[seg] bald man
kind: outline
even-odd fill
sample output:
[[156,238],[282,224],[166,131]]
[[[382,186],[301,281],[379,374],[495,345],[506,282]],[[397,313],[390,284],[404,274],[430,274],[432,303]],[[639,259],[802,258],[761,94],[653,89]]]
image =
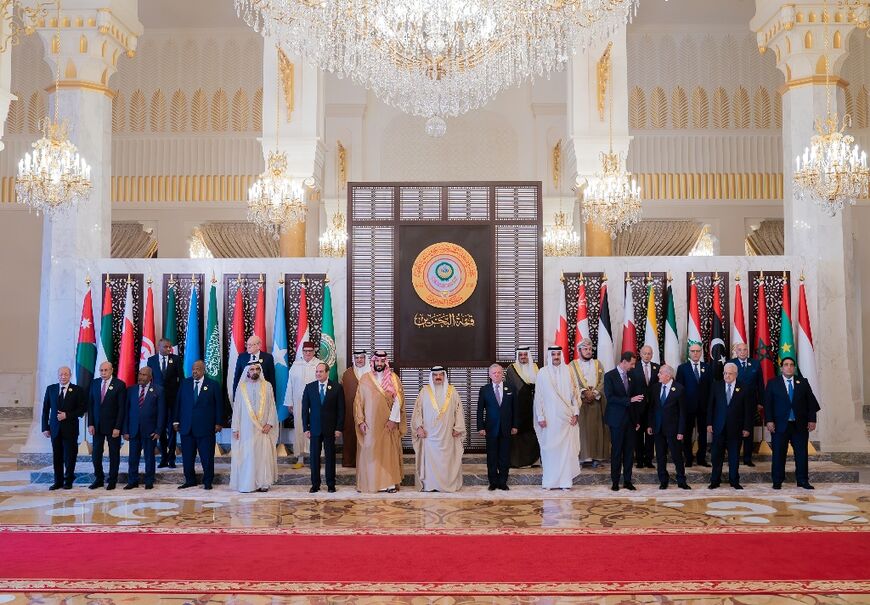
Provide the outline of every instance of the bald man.
[[274,397],[275,395],[275,368],[273,356],[269,353],[262,351],[263,344],[261,339],[256,335],[252,335],[246,342],[246,352],[239,355],[234,372],[233,389],[234,396],[238,384],[247,366],[253,362],[259,361],[262,368],[262,376],[271,385]]

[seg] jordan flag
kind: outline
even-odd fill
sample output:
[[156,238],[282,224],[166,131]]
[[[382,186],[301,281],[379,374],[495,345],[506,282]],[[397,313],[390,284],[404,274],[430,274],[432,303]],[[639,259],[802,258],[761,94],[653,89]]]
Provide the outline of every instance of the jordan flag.
[[815,360],[814,347],[806,296],[804,279],[801,275],[799,294],[799,311],[797,345],[798,364],[802,375],[818,393],[820,391],[818,383],[818,379]]
[[590,334],[588,316],[588,309],[585,283],[585,279],[581,276],[579,282],[576,319],[575,336],[575,349],[579,352],[579,344],[583,339],[590,338]]
[[731,335],[732,345],[743,344],[748,344],[743,310],[742,293],[741,287],[738,280],[735,287],[734,302],[734,308]]
[[710,358],[713,365],[714,379],[721,380],[723,376],[724,365],[727,361],[726,350],[726,344],[724,340],[724,322],[721,301],[721,280],[716,278],[713,284],[713,311],[710,350]]
[[261,342],[261,350],[265,351],[268,350],[266,346],[265,307],[265,295],[264,284],[261,280],[258,290],[254,321],[254,334],[260,338]]
[[766,298],[763,273],[761,273],[757,295],[758,305],[758,310],[756,320],[755,353],[755,357],[760,361],[764,385],[775,376],[775,370],[770,348],[771,339],[767,313]]
[[557,326],[554,336],[554,346],[559,346],[562,351],[562,356],[563,362],[569,361],[568,352],[568,333],[566,303],[566,293],[564,285],[564,281],[560,284],[559,307],[559,314]]
[[228,348],[228,358],[227,369],[228,377],[226,381],[228,396],[231,403],[234,398],[234,373],[239,355],[245,352],[244,301],[242,291],[241,282],[237,282],[237,288],[234,300],[234,306],[229,345]]
[[136,383],[136,375],[135,332],[133,316],[133,305],[132,282],[128,281],[126,291],[118,365],[117,377],[125,383],[125,385],[131,386]]
[[597,350],[597,358],[602,365],[605,372],[615,368],[615,359],[608,298],[607,291],[607,281],[605,277],[602,283],[600,292],[599,305],[598,337]]
[[299,315],[297,324],[296,339],[295,359],[302,359],[302,347],[304,343],[310,340],[310,335],[308,323],[307,301],[306,287],[304,281],[301,284],[299,304]]
[[87,393],[95,371],[97,353],[92,305],[92,294],[89,286],[84,297],[76,351],[76,384]]
[[627,279],[625,283],[625,291],[624,314],[622,337],[622,353],[629,351],[637,354],[636,327],[634,316],[634,308],[631,282]]
[[155,332],[154,319],[153,298],[152,285],[149,283],[147,291],[145,312],[143,317],[142,334],[142,340],[140,348],[140,368],[146,364],[149,357],[155,354]]
[[694,274],[692,274],[690,280],[689,308],[689,312],[687,336],[687,352],[689,347],[696,344],[702,346],[701,361],[704,361],[703,344],[701,335],[700,316],[698,302],[698,292]]

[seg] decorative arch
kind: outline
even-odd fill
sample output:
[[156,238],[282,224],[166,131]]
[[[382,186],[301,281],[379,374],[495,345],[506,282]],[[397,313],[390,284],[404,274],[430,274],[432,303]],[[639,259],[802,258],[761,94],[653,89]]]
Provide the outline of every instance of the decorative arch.
[[167,106],[165,97],[161,89],[157,89],[152,96],[150,106],[150,128],[152,132],[165,132],[167,128]]
[[187,130],[188,126],[188,112],[186,95],[179,89],[174,92],[171,100],[170,109],[170,128],[172,132],[183,132]]
[[212,99],[211,114],[211,130],[217,132],[226,132],[229,128],[229,107],[226,92],[222,89],[218,89],[214,94]]
[[195,132],[204,132],[208,130],[209,109],[204,90],[199,87],[193,94],[191,102],[191,129]]
[[131,132],[144,132],[146,123],[146,104],[145,97],[141,90],[137,89],[132,94],[130,103],[129,126]]
[[760,129],[767,129],[771,128],[772,115],[770,97],[766,88],[759,86],[754,93],[753,106],[753,123],[755,128]]
[[732,110],[733,110],[733,119],[734,127],[738,129],[746,129],[750,128],[751,111],[748,92],[743,86],[739,86],[734,94]]
[[239,88],[233,96],[231,107],[231,120],[232,130],[236,132],[243,132],[248,130],[249,112],[249,105],[247,95],[243,89]]

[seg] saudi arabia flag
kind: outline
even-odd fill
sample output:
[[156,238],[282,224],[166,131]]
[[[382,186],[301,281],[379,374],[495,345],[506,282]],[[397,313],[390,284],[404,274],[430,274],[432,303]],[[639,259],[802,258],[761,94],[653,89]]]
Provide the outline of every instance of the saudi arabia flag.
[[329,379],[337,382],[338,379],[334,324],[332,306],[331,290],[328,284],[324,287],[324,305],[320,347],[318,358],[330,365]]
[[210,290],[208,304],[206,333],[205,334],[205,357],[204,359],[206,376],[215,381],[220,385],[222,381],[220,335],[218,324],[218,313],[217,306],[216,285],[213,280]]

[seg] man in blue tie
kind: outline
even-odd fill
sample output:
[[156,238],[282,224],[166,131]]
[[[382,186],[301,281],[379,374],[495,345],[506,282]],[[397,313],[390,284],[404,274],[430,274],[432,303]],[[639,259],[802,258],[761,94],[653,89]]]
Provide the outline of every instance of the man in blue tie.
[[178,355],[172,353],[172,344],[167,338],[161,338],[158,342],[158,352],[147,359],[147,365],[152,371],[152,380],[154,385],[162,388],[166,409],[164,425],[158,428],[161,457],[158,468],[175,468],[176,454],[176,434],[172,422],[174,415],[178,389],[182,378],[182,363]]
[[477,406],[477,426],[479,435],[485,438],[488,482],[490,491],[498,489],[505,490],[509,489],[507,484],[510,464],[510,436],[518,434],[518,410],[515,400],[515,391],[504,382],[505,372],[500,364],[492,364],[488,370],[490,382],[480,388]]
[[325,452],[325,476],[328,492],[332,493],[336,492],[335,479],[336,460],[335,441],[341,436],[344,426],[345,404],[342,385],[328,379],[329,365],[320,361],[315,370],[315,381],[307,384],[303,392],[301,412],[305,437],[310,440],[311,493],[319,492],[321,483],[320,473],[321,457],[321,447]]
[[714,490],[720,486],[724,454],[727,446],[729,468],[729,483],[733,489],[743,489],[739,482],[739,455],[742,439],[749,435],[752,426],[754,406],[751,389],[737,381],[738,369],[736,364],[729,362],[723,367],[723,381],[716,381],[711,391],[707,411],[708,422],[707,431],[712,436],[712,469],[709,488]]
[[789,442],[794,452],[796,482],[798,486],[807,489],[814,489],[808,480],[808,445],[809,432],[815,430],[819,405],[808,381],[795,377],[796,369],[795,360],[791,357],[785,357],[780,360],[781,376],[769,381],[765,393],[765,410],[766,426],[772,436],[773,459],[771,468],[773,489],[780,489],[785,476],[785,461]]
[[665,363],[659,368],[658,383],[654,391],[650,389],[650,404],[648,408],[648,434],[653,436],[655,444],[656,465],[659,482],[659,489],[667,489],[670,479],[667,469],[667,453],[670,449],[672,461],[675,467],[678,487],[686,490],[690,489],[686,479],[682,443],[684,436],[686,417],[685,388],[674,380],[674,369]]
[[216,382],[205,376],[205,363],[198,359],[192,366],[191,375],[181,383],[173,422],[174,428],[181,437],[182,456],[185,482],[177,488],[184,489],[196,486],[195,459],[198,452],[203,472],[203,489],[211,490],[213,486],[214,466],[215,435],[221,430],[224,423],[223,391]]

